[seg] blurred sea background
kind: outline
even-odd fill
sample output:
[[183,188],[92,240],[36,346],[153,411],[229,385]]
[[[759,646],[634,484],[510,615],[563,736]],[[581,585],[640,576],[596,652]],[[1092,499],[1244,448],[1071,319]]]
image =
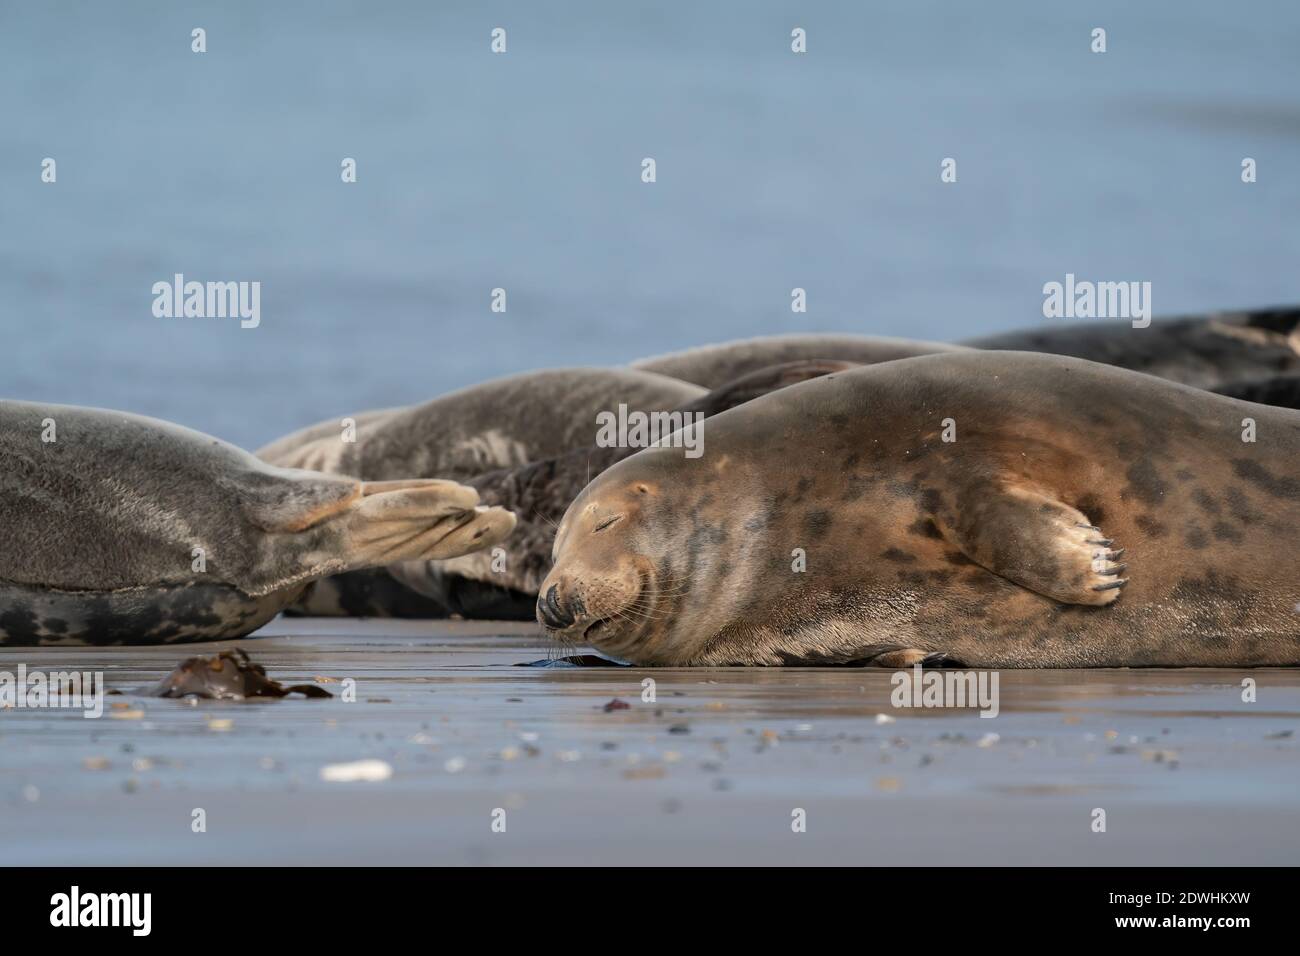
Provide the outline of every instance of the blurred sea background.
[[[1152,282],[1156,316],[1300,300],[1300,5],[1291,0],[1223,2],[644,2],[82,2],[0,3],[0,397],[122,408],[179,422],[250,447],[325,417],[426,399],[454,388],[528,368],[615,363],[696,344],[778,332],[839,331],[953,340],[1042,322],[1043,283],[1064,278]],[[261,281],[261,327],[242,330],[234,319],[155,318],[151,286],[180,272],[193,281]],[[939,182],[942,158],[957,159],[958,183]],[[791,288],[807,289],[808,313],[790,311]],[[342,158],[357,159],[358,183],[340,182]],[[490,52],[492,28],[506,28],[508,53]],[[1090,52],[1092,28],[1106,28],[1108,53]],[[807,30],[808,53],[790,52],[792,28]],[[507,289],[508,312],[489,310],[492,288]],[[1258,161],[1258,183],[1241,183],[1241,160]],[[193,27],[207,30],[207,53],[190,52]],[[43,158],[57,160],[57,184],[40,182]],[[642,158],[657,160],[657,183],[641,183]]]

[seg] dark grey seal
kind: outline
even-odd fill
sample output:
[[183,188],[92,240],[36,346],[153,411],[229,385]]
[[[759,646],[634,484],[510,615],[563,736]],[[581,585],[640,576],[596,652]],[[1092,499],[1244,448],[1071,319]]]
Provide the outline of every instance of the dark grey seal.
[[3,517],[3,545],[0,549],[0,644],[149,644],[234,638],[250,633],[292,602],[312,580],[340,572],[409,560],[450,557],[497,543],[513,529],[513,516],[500,509],[479,507],[475,490],[447,480],[411,480],[374,482],[275,467],[213,437],[160,421],[114,411],[0,401],[0,513]]

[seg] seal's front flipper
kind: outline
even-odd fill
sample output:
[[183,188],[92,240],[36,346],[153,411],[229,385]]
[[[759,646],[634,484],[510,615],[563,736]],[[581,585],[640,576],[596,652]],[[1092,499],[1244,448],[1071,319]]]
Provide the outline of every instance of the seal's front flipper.
[[1030,590],[1062,603],[1101,606],[1114,602],[1126,583],[1125,565],[1118,562],[1124,551],[1114,549],[1113,542],[1080,511],[1046,494],[1020,487],[982,485],[968,488],[960,497],[953,521],[935,519],[944,535],[979,565]]

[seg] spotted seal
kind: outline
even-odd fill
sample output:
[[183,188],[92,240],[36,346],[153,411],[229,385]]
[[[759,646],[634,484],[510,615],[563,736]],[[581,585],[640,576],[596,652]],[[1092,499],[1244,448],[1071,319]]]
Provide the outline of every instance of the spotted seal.
[[574,500],[557,529],[553,567],[540,588],[538,619],[557,636],[635,663],[659,665],[904,664],[945,660],[981,667],[1220,666],[1300,664],[1300,547],[1300,412],[1250,403],[1075,358],[1012,352],[972,352],[914,358],[833,374],[758,398],[707,421],[705,456],[691,461],[672,448],[648,448],[608,469]]

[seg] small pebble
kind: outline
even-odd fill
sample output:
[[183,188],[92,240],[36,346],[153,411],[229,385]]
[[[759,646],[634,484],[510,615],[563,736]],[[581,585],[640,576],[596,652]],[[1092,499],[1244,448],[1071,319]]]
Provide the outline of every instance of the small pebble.
[[368,759],[352,762],[327,765],[320,769],[319,774],[321,779],[328,782],[376,782],[389,779],[393,773],[393,767],[384,761],[373,759]]

